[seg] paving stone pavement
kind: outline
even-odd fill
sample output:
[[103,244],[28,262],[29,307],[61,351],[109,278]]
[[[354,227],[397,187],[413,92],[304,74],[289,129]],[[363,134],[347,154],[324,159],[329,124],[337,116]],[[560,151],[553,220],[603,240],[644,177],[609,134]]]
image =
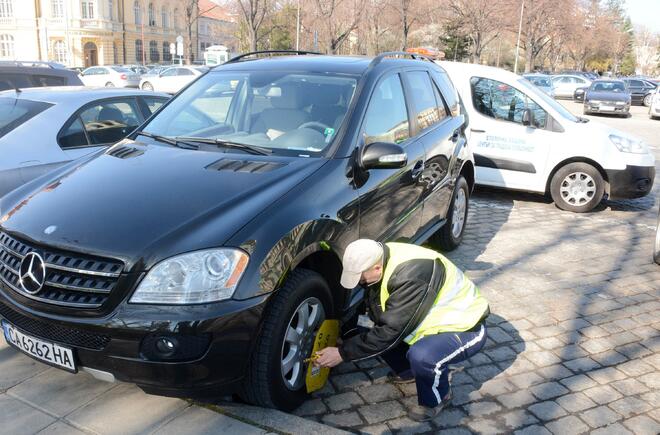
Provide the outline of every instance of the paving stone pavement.
[[[454,404],[429,423],[417,424],[406,418],[405,411],[417,402],[415,385],[394,386],[385,382],[386,367],[381,361],[367,361],[356,364],[342,364],[332,374],[328,385],[295,413],[310,419],[359,433],[374,434],[396,433],[565,434],[659,434],[660,426],[660,267],[652,263],[651,255],[657,217],[660,170],[652,195],[636,200],[603,202],[594,213],[576,214],[561,211],[542,196],[481,188],[474,193],[463,245],[447,255],[477,283],[490,302],[489,339],[484,350],[470,361],[455,367],[452,373]],[[660,125],[646,124],[643,132],[660,158]],[[626,123],[610,120],[623,129]]]

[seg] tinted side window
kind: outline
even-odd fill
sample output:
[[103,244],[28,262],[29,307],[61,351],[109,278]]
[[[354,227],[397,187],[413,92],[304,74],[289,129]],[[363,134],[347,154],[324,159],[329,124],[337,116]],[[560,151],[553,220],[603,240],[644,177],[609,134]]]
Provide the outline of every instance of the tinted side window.
[[417,123],[420,129],[423,130],[439,123],[442,118],[438,109],[438,105],[434,91],[434,87],[431,82],[429,75],[425,72],[421,71],[414,71],[406,74],[411,88],[413,101],[414,115],[417,119]]
[[60,134],[59,139],[60,147],[64,148],[69,148],[87,146],[88,143],[81,120],[77,117],[74,122],[69,125],[64,132]]
[[380,82],[373,93],[365,116],[364,127],[364,132],[365,144],[380,142],[401,143],[410,137],[409,123],[405,99],[401,82],[398,74],[394,74]]
[[141,123],[140,113],[135,100],[131,99],[124,101],[113,100],[99,103],[84,109],[76,119],[59,137],[60,147],[65,148],[115,143],[125,137]]
[[62,86],[66,85],[66,80],[62,77],[51,76],[39,75],[32,75],[32,79],[35,85],[39,87],[54,86]]
[[161,74],[162,77],[174,76],[177,75],[177,69],[175,68],[170,68]]
[[193,72],[185,68],[179,68],[178,71],[177,75],[182,76],[189,76],[194,74]]
[[53,106],[53,104],[28,100],[11,98],[0,98],[0,138],[40,113]]
[[442,96],[449,109],[451,116],[456,116],[460,115],[461,108],[460,107],[460,101],[458,93],[445,71],[441,73],[433,71],[432,75],[436,84],[439,88]]
[[477,111],[491,118],[522,124],[522,115],[525,108],[531,109],[534,114],[534,126],[541,128],[545,127],[547,120],[547,113],[537,104],[525,94],[514,88],[504,83],[493,80],[476,77],[471,78],[471,84],[473,104]]
[[0,91],[13,89],[20,88],[32,87],[32,86],[27,75],[11,74],[0,74]]

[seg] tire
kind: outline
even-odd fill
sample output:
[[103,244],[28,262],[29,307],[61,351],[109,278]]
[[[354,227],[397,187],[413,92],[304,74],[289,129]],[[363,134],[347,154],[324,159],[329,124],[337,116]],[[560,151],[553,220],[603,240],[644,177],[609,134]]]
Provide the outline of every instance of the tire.
[[143,90],[152,91],[154,90],[153,85],[149,82],[145,82],[144,84],[143,82],[142,88]]
[[651,106],[651,104],[653,96],[652,94],[648,94],[650,95],[646,95],[643,100],[643,106],[647,107]]
[[[306,269],[296,269],[290,274],[285,283],[270,300],[263,314],[263,324],[250,360],[245,381],[240,395],[246,401],[255,405],[289,411],[295,409],[308,397],[304,382],[307,366],[301,361],[310,356],[317,330],[323,320],[332,317],[332,300],[329,286],[320,274]],[[300,339],[297,352],[289,343],[287,331],[295,325],[302,326],[299,313],[304,311],[310,313],[308,324],[315,320],[312,327],[302,328],[302,334],[297,335]],[[293,361],[291,370],[284,373],[283,364],[284,359]]]
[[602,176],[598,170],[592,166],[586,163],[578,162],[580,163],[571,163],[564,166],[557,171],[552,178],[550,186],[550,192],[553,200],[558,208],[564,210],[578,213],[582,213],[590,211],[598,205],[603,197],[604,191],[604,181]]
[[463,176],[458,177],[448,212],[448,218],[446,224],[431,237],[431,242],[438,245],[443,251],[450,251],[456,249],[461,243],[467,223],[467,219],[469,206],[469,187],[467,182]]
[[107,82],[105,85],[105,87],[115,87],[114,83],[112,82]]
[[654,262],[660,265],[660,211],[659,213],[658,222],[656,228],[656,233],[654,247],[654,254],[653,256]]

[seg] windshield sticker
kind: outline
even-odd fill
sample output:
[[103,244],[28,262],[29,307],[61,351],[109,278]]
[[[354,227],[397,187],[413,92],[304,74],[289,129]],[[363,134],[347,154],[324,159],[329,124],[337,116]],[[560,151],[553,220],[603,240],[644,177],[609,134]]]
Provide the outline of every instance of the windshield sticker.
[[325,140],[325,144],[330,143],[335,132],[335,129],[333,128],[327,127],[329,128],[325,128],[324,132]]
[[533,145],[528,144],[526,140],[520,138],[510,137],[504,137],[491,135],[487,135],[485,140],[478,141],[477,147],[482,148],[492,148],[506,150],[529,152],[535,151]]

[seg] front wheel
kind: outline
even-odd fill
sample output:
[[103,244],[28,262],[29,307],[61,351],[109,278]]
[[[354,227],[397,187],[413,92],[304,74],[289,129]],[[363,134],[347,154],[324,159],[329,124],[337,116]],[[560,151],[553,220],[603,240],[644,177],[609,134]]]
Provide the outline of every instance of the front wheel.
[[646,108],[647,107],[651,106],[653,95],[651,94],[647,95],[646,95],[643,100],[643,104]]
[[310,356],[317,331],[324,320],[332,316],[332,301],[329,287],[321,275],[313,271],[305,269],[295,269],[289,276],[285,283],[271,299],[263,315],[263,326],[252,354],[245,382],[241,392],[243,399],[250,403],[265,407],[276,408],[287,411],[293,410],[307,398],[305,380],[307,365],[303,360]]
[[142,88],[143,90],[152,91],[154,90],[153,85],[149,82],[145,82],[144,84],[143,82]]
[[654,248],[654,256],[653,256],[655,263],[656,263],[660,265],[660,210],[659,213],[658,222],[656,228],[656,232]]
[[461,243],[464,233],[467,221],[469,202],[469,187],[467,182],[463,176],[459,176],[457,180],[452,199],[449,209],[447,223],[431,237],[431,242],[438,244],[441,249],[445,251],[450,251],[456,249]]
[[557,171],[551,180],[550,189],[551,196],[557,207],[563,210],[580,213],[590,211],[597,206],[604,194],[604,181],[602,176],[598,170],[589,164],[580,162],[578,163],[571,163],[564,166]]

